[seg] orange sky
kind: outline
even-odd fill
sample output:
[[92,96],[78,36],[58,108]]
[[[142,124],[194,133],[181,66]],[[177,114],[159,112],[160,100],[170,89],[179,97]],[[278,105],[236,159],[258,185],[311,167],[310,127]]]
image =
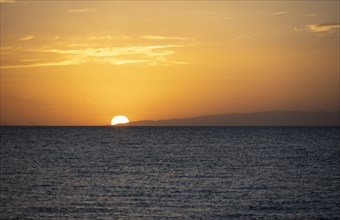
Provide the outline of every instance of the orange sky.
[[151,1],[147,2],[135,1],[26,1],[0,0],[1,14],[1,125],[108,125],[114,115],[125,115],[131,120],[180,118],[211,114],[276,110],[325,111],[339,111],[339,1],[250,1],[214,1]]

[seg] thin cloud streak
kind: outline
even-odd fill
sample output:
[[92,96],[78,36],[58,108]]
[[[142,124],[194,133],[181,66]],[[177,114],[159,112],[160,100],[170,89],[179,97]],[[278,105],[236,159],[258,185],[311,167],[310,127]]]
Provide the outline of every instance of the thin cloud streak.
[[237,39],[252,39],[253,38],[251,34],[244,34],[237,36]]
[[30,1],[18,0],[0,0],[0,4],[6,4],[10,3],[8,4],[13,4],[17,6],[26,5],[30,3]]
[[15,48],[11,46],[3,46],[5,47],[0,47],[1,56],[2,55],[15,54],[17,49],[18,48]]
[[38,59],[23,59],[19,61],[23,62],[36,62],[41,60]]
[[149,61],[145,60],[136,60],[120,59],[110,58],[108,59],[102,59],[97,61],[97,63],[107,64],[122,65],[127,64],[140,63],[144,63]]
[[66,11],[69,13],[78,13],[91,12],[95,12],[98,10],[94,8],[82,8],[80,9],[70,9]]
[[3,46],[5,47],[0,47],[0,50],[10,50],[14,48],[11,46]]
[[26,41],[31,40],[35,37],[32,35],[26,35],[20,38],[21,41]]
[[150,40],[191,40],[193,39],[182,37],[170,37],[166,36],[152,35],[144,35],[142,38]]
[[270,14],[272,15],[284,15],[290,13],[290,10],[287,10],[285,11],[274,12]]
[[100,40],[129,40],[130,38],[129,36],[123,35],[105,35],[101,36],[92,36],[87,38],[87,40],[95,41]]
[[63,54],[76,55],[80,55],[98,57],[118,56],[125,55],[139,55],[137,54],[143,55],[148,57],[152,57],[156,56],[174,54],[173,50],[163,50],[169,48],[183,47],[183,45],[154,45],[152,46],[139,46],[117,47],[94,48],[81,49],[67,50],[53,49],[38,51],[40,52],[47,53],[45,52]]
[[340,27],[340,23],[326,23],[324,24],[318,24],[308,25],[306,26],[307,30],[309,30],[311,32],[332,32],[338,30]]
[[188,62],[180,61],[172,61],[171,63],[180,65],[184,65],[188,64]]
[[294,32],[300,32],[302,30],[298,29],[300,28],[294,27],[293,31],[294,29]]
[[75,60],[63,60],[65,61],[58,62],[54,62],[40,63],[30,64],[20,65],[16,65],[0,66],[1,69],[10,69],[27,68],[40,67],[57,66],[75,65],[82,63],[79,59],[79,61]]
[[15,3],[18,1],[14,0],[0,0],[0,3]]
[[305,14],[302,16],[309,17],[316,17],[318,15],[316,14]]
[[[85,63],[86,63],[86,61],[81,59],[75,59],[77,58],[74,59],[66,60],[58,62],[37,63],[33,64],[16,65],[0,66],[0,69],[15,69],[26,68],[43,67],[60,66],[79,65]],[[133,60],[115,59],[109,59],[105,60],[100,60],[95,63],[108,64],[121,65],[126,64],[141,63],[148,62],[145,60]],[[29,60],[22,60],[23,62],[27,62]]]

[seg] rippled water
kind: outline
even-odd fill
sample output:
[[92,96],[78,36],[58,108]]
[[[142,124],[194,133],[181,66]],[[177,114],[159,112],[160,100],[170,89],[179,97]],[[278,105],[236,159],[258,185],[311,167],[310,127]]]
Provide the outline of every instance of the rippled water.
[[318,218],[333,219],[340,218],[340,142],[339,127],[317,128],[269,127],[116,127],[1,127],[1,198],[0,215],[2,219],[70,219],[74,218],[103,219],[297,219],[314,219]]

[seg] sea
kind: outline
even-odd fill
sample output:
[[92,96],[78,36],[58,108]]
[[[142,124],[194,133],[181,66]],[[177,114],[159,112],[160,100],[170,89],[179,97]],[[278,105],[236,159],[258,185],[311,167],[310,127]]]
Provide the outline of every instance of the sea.
[[156,219],[323,219],[340,219],[340,127],[111,127],[2,127],[1,128],[1,192],[0,219]]

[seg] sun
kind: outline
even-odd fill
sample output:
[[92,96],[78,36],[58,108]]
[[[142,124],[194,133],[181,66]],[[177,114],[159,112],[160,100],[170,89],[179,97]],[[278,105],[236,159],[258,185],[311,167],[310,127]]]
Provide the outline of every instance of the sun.
[[129,119],[125,116],[121,115],[116,115],[118,116],[113,117],[111,121],[111,125],[113,125],[124,124],[129,123]]

